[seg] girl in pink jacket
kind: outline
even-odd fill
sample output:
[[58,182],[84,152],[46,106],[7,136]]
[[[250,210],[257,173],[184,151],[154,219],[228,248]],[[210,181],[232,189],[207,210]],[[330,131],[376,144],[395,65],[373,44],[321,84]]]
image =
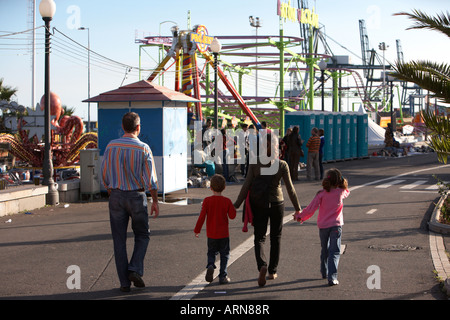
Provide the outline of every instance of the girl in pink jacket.
[[324,279],[328,278],[328,284],[331,286],[339,284],[337,277],[337,271],[340,255],[340,250],[343,219],[343,199],[347,198],[350,193],[348,189],[348,181],[342,175],[338,169],[330,169],[326,174],[322,182],[323,189],[318,192],[310,204],[298,214],[293,215],[295,220],[302,223],[312,217],[319,207],[319,212],[317,222],[321,244],[321,254],[320,258],[321,264],[320,270]]

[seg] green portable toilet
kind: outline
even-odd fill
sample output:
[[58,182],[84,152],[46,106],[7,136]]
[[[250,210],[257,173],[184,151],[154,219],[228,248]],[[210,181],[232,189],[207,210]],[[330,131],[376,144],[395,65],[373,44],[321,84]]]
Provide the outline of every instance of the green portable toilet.
[[315,128],[316,126],[319,130],[320,128],[324,129],[324,125],[325,115],[323,112],[315,112]]
[[350,158],[350,115],[346,113],[342,113],[341,118],[342,119],[341,124],[341,158],[345,160]]
[[304,140],[302,147],[304,153],[304,157],[301,158],[300,161],[306,163],[307,161],[308,149],[306,146],[306,144],[308,140],[311,136],[311,131],[315,126],[316,128],[316,118],[314,114],[310,112],[305,112],[303,125],[300,129],[300,134],[302,138],[302,140]]
[[342,158],[341,150],[342,134],[342,117],[340,113],[332,113],[333,121],[333,156],[334,160],[341,160]]
[[356,158],[357,156],[357,114],[355,113],[351,113],[350,115],[349,113],[350,121],[350,142],[349,146],[350,150],[350,155],[349,153],[350,158]]
[[357,125],[358,123],[357,129],[358,133],[357,134],[357,157],[367,157],[368,155],[368,115],[366,114],[357,114]]
[[333,131],[334,118],[333,114],[329,113],[325,114],[324,115],[324,136],[325,142],[323,150],[323,161],[331,161],[335,160],[333,154],[333,143],[334,129]]
[[[315,116],[315,127],[317,127],[319,129],[324,129],[324,113],[322,112],[314,112]],[[322,160],[323,162],[323,159]]]
[[305,111],[298,111],[294,112],[290,112],[285,115],[285,127],[287,128],[297,126],[299,127],[299,133],[303,142],[302,149],[304,153],[304,157],[300,157],[300,162],[306,163],[307,157],[307,152],[306,143],[310,137],[312,128],[315,127],[315,117],[314,113]]

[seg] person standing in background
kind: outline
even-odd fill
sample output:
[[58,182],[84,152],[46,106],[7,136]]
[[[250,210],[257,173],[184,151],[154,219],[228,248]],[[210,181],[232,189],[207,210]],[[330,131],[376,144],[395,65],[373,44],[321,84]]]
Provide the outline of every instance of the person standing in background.
[[321,181],[323,178],[324,169],[323,166],[323,150],[325,142],[324,133],[324,129],[319,129],[318,133],[319,133],[320,140],[319,157],[320,178]]
[[293,126],[292,131],[287,138],[288,160],[290,176],[292,181],[298,181],[298,167],[300,159],[303,155],[302,146],[302,142],[301,137],[299,133],[299,126]]
[[318,129],[314,127],[311,131],[311,136],[308,140],[306,147],[308,148],[307,163],[307,180],[311,180],[312,174],[312,169],[314,166],[315,176],[315,180],[319,180],[319,156],[320,142],[320,138],[318,135]]

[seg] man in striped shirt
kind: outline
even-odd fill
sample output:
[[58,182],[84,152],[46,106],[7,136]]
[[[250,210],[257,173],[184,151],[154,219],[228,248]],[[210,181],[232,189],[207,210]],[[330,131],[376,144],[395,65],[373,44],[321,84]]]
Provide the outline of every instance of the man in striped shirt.
[[308,140],[306,147],[308,148],[307,163],[307,180],[311,180],[312,172],[312,167],[314,167],[315,175],[315,180],[319,180],[320,171],[319,164],[319,160],[320,138],[318,134],[318,129],[314,127],[311,131],[311,136]]
[[[150,215],[154,215],[154,219],[159,215],[159,211],[157,191],[158,187],[155,166],[153,156],[150,147],[138,139],[141,127],[139,115],[133,112],[127,112],[122,119],[122,127],[125,133],[121,138],[113,140],[107,145],[103,156],[101,172],[104,186],[108,190],[109,200],[110,223],[113,240],[116,267],[121,286],[120,291],[129,292],[131,281],[137,287],[146,287],[142,278],[144,268],[143,263],[149,240],[149,230],[146,189],[150,191],[152,202]],[[126,244],[128,222],[130,217],[135,238],[134,250],[130,261],[128,263]]]

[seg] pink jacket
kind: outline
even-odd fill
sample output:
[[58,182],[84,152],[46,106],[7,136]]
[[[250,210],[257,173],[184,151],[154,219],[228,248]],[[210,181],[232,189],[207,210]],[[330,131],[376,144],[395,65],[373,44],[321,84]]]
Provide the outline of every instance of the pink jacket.
[[347,198],[351,191],[338,188],[336,189],[331,189],[329,193],[325,190],[319,191],[311,202],[300,214],[294,217],[299,218],[304,222],[314,215],[315,211],[320,207],[316,225],[320,228],[328,228],[336,226],[341,226],[344,224],[343,217],[343,199]]

